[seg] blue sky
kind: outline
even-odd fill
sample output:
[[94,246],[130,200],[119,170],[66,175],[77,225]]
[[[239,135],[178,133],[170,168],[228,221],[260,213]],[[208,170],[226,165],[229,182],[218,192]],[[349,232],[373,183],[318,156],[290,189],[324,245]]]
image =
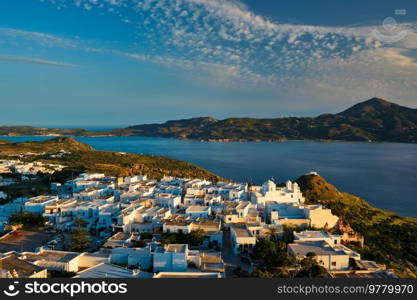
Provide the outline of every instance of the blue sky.
[[220,118],[235,116],[266,117],[295,116],[313,116],[325,112],[337,112],[359,101],[377,96],[411,107],[417,107],[417,1],[350,1],[214,0],[1,0],[0,5],[0,86],[1,96],[0,125],[85,126],[118,126],[165,121],[171,119],[205,116]]

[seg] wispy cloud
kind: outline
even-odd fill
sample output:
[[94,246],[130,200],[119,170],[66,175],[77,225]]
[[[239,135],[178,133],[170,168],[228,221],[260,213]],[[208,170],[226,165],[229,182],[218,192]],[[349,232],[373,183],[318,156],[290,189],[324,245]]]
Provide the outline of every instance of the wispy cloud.
[[103,48],[93,48],[84,46],[81,41],[72,41],[41,33],[29,33],[17,30],[7,30],[7,34],[29,39],[46,45],[101,52],[121,56],[138,61],[153,63],[167,67],[193,73],[192,77],[199,78],[219,84],[230,84],[230,82],[245,82],[242,86],[252,84],[266,86],[278,90],[299,90],[300,86],[331,93],[333,89],[328,87],[336,86],[351,93],[358,93],[373,91],[390,95],[417,90],[417,66],[412,58],[406,55],[406,50],[417,49],[417,24],[400,24],[396,30],[408,33],[394,43],[386,41],[375,35],[375,31],[386,34],[381,26],[323,27],[273,22],[253,12],[241,2],[236,0],[48,0],[61,8],[72,5],[88,11],[95,10],[116,15],[131,27],[136,37],[143,44],[135,48],[134,43],[125,50],[119,51]]
[[62,38],[55,35],[38,32],[21,30],[20,29],[6,28],[0,28],[0,36],[11,37],[11,38],[28,40],[33,41],[44,46],[55,47],[76,48],[78,44],[76,41],[69,39]]
[[7,62],[27,63],[32,64],[46,65],[50,66],[63,67],[76,67],[77,65],[65,63],[63,62],[49,60],[36,58],[27,57],[15,56],[4,55],[0,55],[0,61]]

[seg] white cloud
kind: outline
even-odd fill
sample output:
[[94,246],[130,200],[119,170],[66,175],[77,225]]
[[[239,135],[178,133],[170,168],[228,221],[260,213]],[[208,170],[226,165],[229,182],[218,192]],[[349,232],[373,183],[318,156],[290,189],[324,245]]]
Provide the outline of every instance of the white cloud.
[[25,63],[36,64],[53,66],[62,67],[74,67],[78,65],[76,65],[63,62],[49,60],[37,58],[27,57],[5,55],[4,55],[0,55],[0,61],[7,62],[12,62]]
[[65,39],[54,35],[37,32],[23,30],[10,28],[0,28],[0,36],[3,36],[16,39],[18,38],[36,42],[39,44],[46,46],[55,47],[76,48],[78,43],[73,40]]
[[[137,40],[142,41],[140,46],[129,45],[128,50],[118,51],[102,49],[102,52],[116,54],[135,60],[144,61],[201,75],[193,77],[219,83],[233,81],[247,82],[241,86],[259,85],[278,90],[287,90],[294,89],[300,93],[299,86],[326,93],[333,86],[358,94],[368,91],[378,91],[388,94],[404,92],[403,85],[414,91],[416,90],[417,67],[413,58],[408,56],[405,50],[417,49],[417,27],[416,23],[399,25],[397,31],[403,35],[394,43],[386,41],[374,33],[388,34],[379,26],[331,27],[285,24],[274,22],[252,12],[241,1],[229,0],[49,0],[61,8],[70,5],[75,5],[81,8],[97,9],[114,14],[134,30]],[[27,35],[21,31],[21,36],[42,41],[47,45],[59,45],[83,48],[78,42],[71,43],[52,36],[39,34]]]

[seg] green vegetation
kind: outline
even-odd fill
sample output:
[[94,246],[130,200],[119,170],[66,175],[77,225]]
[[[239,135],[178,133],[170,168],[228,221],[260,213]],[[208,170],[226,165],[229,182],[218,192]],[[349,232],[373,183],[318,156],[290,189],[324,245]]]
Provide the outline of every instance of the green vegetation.
[[136,240],[138,241],[133,241],[132,243],[132,247],[135,248],[142,248],[147,246],[147,243],[143,240]]
[[12,225],[22,225],[24,229],[25,228],[29,228],[32,229],[38,227],[42,227],[45,225],[46,219],[40,215],[31,213],[29,212],[22,212],[17,214],[9,216],[9,220]]
[[83,129],[53,129],[41,128],[29,126],[0,126],[0,135],[19,136],[27,136],[50,135],[82,135],[88,132],[87,130]]
[[[62,171],[64,172],[58,173],[53,177],[59,180],[66,179],[70,173],[77,175],[82,172],[101,172],[111,176],[128,176],[138,174],[145,174],[152,178],[160,179],[165,175],[186,178],[202,178],[211,180],[216,182],[221,178],[214,174],[203,169],[186,162],[160,156],[132,154],[122,154],[117,152],[99,151],[78,151],[62,157],[55,163],[61,163],[69,167]],[[55,161],[47,160],[51,162]]]
[[276,277],[290,277],[289,272],[289,268],[295,265],[295,259],[290,255],[286,251],[287,244],[283,241],[279,241],[270,239],[262,239],[258,241],[253,250],[252,258],[261,262],[260,263],[259,267],[253,272],[252,276],[255,277],[269,278]]
[[394,213],[373,207],[364,200],[358,197],[338,191],[334,186],[325,181],[322,177],[314,175],[304,175],[297,180],[309,204],[322,204],[330,208],[334,214],[340,217],[352,227],[357,232],[364,236],[365,240],[365,244],[364,249],[354,243],[348,245],[362,254],[363,259],[370,259],[394,269],[399,276],[406,277],[417,277],[417,219],[406,217],[400,217]]
[[149,232],[142,232],[140,235],[141,239],[151,239],[153,238],[153,234]]
[[374,98],[358,104],[338,114],[324,114],[314,118],[301,118],[293,117],[269,119],[237,118],[231,118],[223,120],[218,120],[208,117],[173,121],[169,121],[163,124],[152,124],[132,126],[123,130],[114,130],[113,135],[136,135],[194,139],[202,140],[247,141],[255,141],[259,140],[268,141],[293,140],[336,140],[359,141],[388,141],[417,143],[417,110],[400,106],[378,98]]
[[8,194],[8,199],[0,199],[0,205],[4,204],[8,202],[12,199],[20,197],[31,197],[40,195],[45,194],[50,194],[50,181],[48,176],[39,176],[41,177],[25,182],[20,182],[20,183],[2,187],[0,187],[0,190]]
[[172,233],[166,233],[162,235],[162,243],[165,244],[188,244],[192,246],[197,246],[201,245],[206,237],[204,230],[198,229],[199,230],[194,230],[189,233],[190,234]]
[[326,278],[330,277],[326,269],[318,264],[315,258],[315,254],[313,253],[308,253],[306,258],[303,259],[300,263],[301,268],[294,277],[298,278]]
[[93,151],[92,147],[86,144],[78,142],[71,138],[60,137],[56,138],[52,138],[49,140],[44,141],[26,142],[15,143],[11,142],[6,142],[0,143],[0,154],[2,155],[17,154],[30,152],[37,153],[47,152],[48,153],[55,153],[61,150],[72,151]]
[[[10,142],[0,143],[0,158],[5,158],[9,155],[31,152],[35,154],[20,159],[28,162],[35,161],[41,161],[45,163],[60,164],[67,166],[63,170],[52,175],[39,173],[37,177],[30,181],[0,188],[12,198],[24,196],[35,196],[47,193],[50,193],[50,182],[63,182],[74,177],[83,172],[102,172],[109,176],[128,176],[140,174],[146,174],[150,178],[160,179],[164,176],[172,176],[184,178],[202,178],[216,182],[222,178],[204,169],[187,162],[160,156],[150,155],[126,154],[118,152],[102,151],[96,151],[86,144],[78,142],[72,138],[55,138],[50,140],[38,142],[8,143]],[[72,153],[56,157],[50,155],[60,153],[61,149]]]
[[239,141],[261,141],[306,140],[382,141],[403,142],[417,143],[417,110],[405,107],[377,98],[372,99],[359,103],[338,114],[323,114],[315,118],[308,117],[300,118],[294,117],[263,119],[245,118],[231,118],[220,121],[210,117],[205,117],[171,121],[161,124],[149,124],[137,125],[122,129],[117,129],[109,131],[90,132],[84,129],[49,129],[23,126],[15,127],[0,127],[0,135],[52,135],[89,136],[146,136],[204,140]]
[[88,231],[84,229],[78,229],[80,228],[73,230],[71,236],[71,243],[70,245],[71,251],[79,252],[83,252],[91,246],[91,242]]

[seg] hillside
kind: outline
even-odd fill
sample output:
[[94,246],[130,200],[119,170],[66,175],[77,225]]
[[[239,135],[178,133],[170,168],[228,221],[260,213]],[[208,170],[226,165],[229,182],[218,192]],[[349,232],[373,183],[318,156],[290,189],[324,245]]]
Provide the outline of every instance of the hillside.
[[4,155],[16,153],[31,152],[38,152],[36,153],[45,152],[59,152],[60,150],[75,151],[89,151],[93,150],[92,147],[86,144],[80,143],[71,138],[59,137],[48,140],[37,142],[24,142],[16,143],[4,141],[0,141],[0,155]]
[[162,124],[152,124],[132,126],[122,130],[114,131],[115,134],[165,137],[189,139],[234,141],[239,140],[250,141],[305,140],[303,139],[317,140],[373,141],[417,142],[417,110],[405,107],[377,98],[372,98],[337,114],[324,114],[314,118],[299,118],[295,117],[285,118],[265,119],[243,118],[231,118],[223,120],[218,120],[208,117],[187,119],[167,122]]
[[[25,160],[32,161],[36,160],[45,162],[62,164],[68,167],[62,172],[55,175],[56,179],[64,180],[72,174],[84,172],[103,172],[108,175],[117,176],[124,176],[136,174],[146,174],[153,178],[160,178],[166,175],[188,178],[203,178],[218,181],[220,177],[208,171],[193,165],[189,163],[165,157],[150,155],[128,154],[116,152],[102,151],[97,151],[87,144],[81,143],[71,138],[55,138],[50,140],[39,142],[7,143],[0,143],[0,157],[13,154],[29,153],[36,153],[36,155],[25,156]],[[58,158],[50,155],[58,152],[62,150],[69,151],[72,153],[63,155]]]
[[359,103],[337,114],[325,114],[315,117],[296,117],[261,119],[249,118],[230,118],[222,120],[218,120],[211,117],[203,117],[170,121],[160,124],[145,124],[107,131],[90,131],[83,129],[50,129],[24,126],[10,127],[0,126],[0,135],[19,136],[26,135],[30,136],[37,135],[84,136],[141,136],[192,139],[206,141],[272,141],[295,140],[329,140],[352,141],[372,141],[379,142],[383,141],[417,143],[417,109],[408,108],[377,98],[372,99]]
[[89,135],[88,131],[84,129],[56,129],[44,128],[29,126],[0,126],[0,136],[43,136],[47,135],[56,136],[71,135],[76,136]]
[[370,259],[386,265],[390,268],[394,268],[399,275],[405,277],[417,277],[417,219],[398,216],[394,213],[373,207],[364,200],[358,197],[338,191],[337,188],[327,182],[322,177],[314,175],[305,175],[300,177],[297,181],[301,188],[303,193],[310,204],[322,204],[330,208],[334,214],[339,216],[345,221],[357,232],[363,235],[365,239],[365,247],[355,249],[360,252],[365,259]]

